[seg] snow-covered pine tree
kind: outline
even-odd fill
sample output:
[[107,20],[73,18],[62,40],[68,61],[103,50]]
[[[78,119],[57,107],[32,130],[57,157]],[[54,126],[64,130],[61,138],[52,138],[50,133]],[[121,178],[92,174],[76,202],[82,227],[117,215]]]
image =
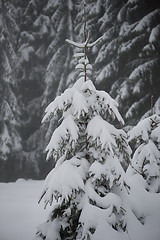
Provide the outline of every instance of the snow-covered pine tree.
[[40,116],[42,116],[44,109],[41,105],[43,97],[44,89],[44,77],[46,69],[47,62],[47,58],[45,52],[50,40],[53,36],[51,20],[44,12],[44,9],[46,5],[46,1],[29,0],[25,1],[21,1],[18,3],[19,9],[17,16],[18,20],[20,23],[21,32],[20,32],[18,41],[17,48],[18,61],[16,71],[17,69],[17,76],[19,84],[19,88],[21,105],[21,117],[22,127],[20,130],[22,136],[23,142],[23,153],[21,157],[23,160],[24,169],[23,170],[23,177],[32,178],[38,179],[41,171],[42,178],[46,177],[47,167],[48,169],[48,163],[43,161],[45,157],[43,149],[43,140],[45,137],[46,130],[44,126],[45,125],[41,126]]
[[102,1],[94,1],[96,5],[102,10],[98,13],[99,17],[97,22],[98,26],[96,30],[96,36],[102,35],[102,40],[98,47],[93,48],[93,52],[95,60],[93,65],[95,70],[95,80],[98,87],[108,91],[112,97],[114,97],[119,104],[119,108],[127,123],[133,124],[137,123],[142,116],[150,109],[150,98],[154,94],[153,103],[154,106],[159,97],[159,82],[158,78],[159,74],[159,59],[160,47],[159,42],[160,26],[160,3],[155,0],[151,1],[144,1],[138,0],[134,1],[130,0],[125,1],[121,0],[110,1],[110,0]]
[[[65,41],[67,37],[72,39],[72,30],[73,19],[76,13],[72,0],[56,0],[54,1],[50,0],[44,1],[30,0],[25,3],[21,3],[22,7],[20,13],[21,25],[21,31],[18,43],[18,61],[17,68],[22,104],[22,117],[23,127],[21,130],[24,144],[23,145],[23,157],[26,167],[27,176],[36,178],[41,176],[42,178],[46,177],[46,172],[47,171],[46,167],[52,169],[49,162],[44,163],[44,152],[42,147],[44,138],[48,139],[56,124],[44,124],[41,127],[40,118],[45,108],[54,96],[62,92],[66,87],[67,76],[69,71],[70,60],[72,55],[72,50]],[[43,171],[45,166],[46,171]]]
[[56,1],[48,0],[47,4],[44,10],[45,14],[51,19],[52,35],[49,40],[49,44],[47,46],[45,53],[49,60],[47,64],[47,69],[45,79],[45,90],[43,96],[43,103],[45,107],[48,104],[53,95],[56,96],[63,92],[66,87],[67,77],[70,71],[70,66],[72,54],[72,49],[68,47],[65,41],[67,37],[73,40],[74,23],[74,19],[77,12],[76,5],[76,0],[74,4],[72,0],[60,0]]
[[160,135],[159,137],[160,129],[160,116],[155,114],[150,117],[144,119],[139,122],[133,129],[129,131],[129,141],[133,140],[137,140],[135,153],[134,152],[131,164],[131,168],[127,170],[129,174],[138,174],[142,176],[144,178],[145,182],[145,188],[150,192],[160,192]]
[[97,54],[95,60],[95,65],[97,77],[96,78],[96,83],[100,85],[105,89],[110,89],[111,85],[113,84],[115,80],[120,77],[120,65],[117,57],[118,55],[118,49],[121,42],[121,38],[119,38],[120,25],[118,24],[117,23],[117,16],[119,11],[125,2],[121,0],[111,1],[106,0],[106,1],[101,2],[101,5],[100,5],[103,10],[103,15],[99,17],[98,21],[100,34],[102,35],[102,40],[98,48],[93,49]]
[[[116,99],[118,102],[127,122],[135,125],[144,114],[150,110],[150,100],[151,96],[154,96],[153,101],[154,106],[159,97],[159,80],[160,47],[159,43],[160,29],[160,3],[155,0],[151,1],[143,1],[139,0],[135,1],[129,0],[124,2],[117,15],[116,21],[118,26],[120,26],[118,40],[119,38],[118,45],[119,44],[117,52],[116,59],[118,62],[118,74],[115,82],[112,86],[111,93],[112,96],[117,96]],[[149,117],[150,112],[148,114]]]
[[19,33],[19,29],[15,20],[16,11],[13,5],[10,1],[0,1],[0,181],[7,181],[15,179],[15,175],[21,168],[20,160],[19,155],[22,149],[22,143],[21,138],[19,133],[20,121],[20,111],[17,93],[18,88],[16,79],[15,74],[15,69],[17,57],[16,55],[15,48],[16,38]]
[[111,118],[123,123],[123,119],[118,111],[116,101],[110,97],[108,93],[97,90],[89,77],[91,73],[92,66],[89,63],[86,53],[87,48],[94,46],[99,39],[93,43],[89,43],[89,33],[84,43],[77,43],[71,40],[66,41],[76,47],[84,50],[84,52],[75,53],[75,57],[79,59],[75,69],[80,71],[78,79],[72,87],[65,90],[61,95],[56,97],[54,101],[50,103],[46,109],[46,113],[43,119],[43,122],[48,119],[53,120],[55,114],[62,113],[61,123],[53,133],[49,143],[46,149],[48,152],[47,159],[52,158],[56,161],[56,166],[48,175],[46,179],[40,200],[44,199],[45,207],[49,204],[53,206],[47,221],[38,227],[36,239],[56,240],[59,239],[99,239],[99,235],[101,240],[106,239],[106,235],[115,236],[119,237],[119,232],[126,229],[125,211],[120,193],[125,192],[128,187],[124,171],[122,165],[128,160],[130,153],[130,149],[127,144],[125,131],[117,129],[105,119]]

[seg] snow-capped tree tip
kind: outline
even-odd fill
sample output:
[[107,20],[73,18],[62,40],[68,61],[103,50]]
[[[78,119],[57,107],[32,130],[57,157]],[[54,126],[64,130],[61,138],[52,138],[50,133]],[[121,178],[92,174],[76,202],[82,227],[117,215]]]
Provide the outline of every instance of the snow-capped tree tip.
[[98,39],[91,43],[89,43],[89,31],[87,37],[87,38],[85,42],[81,43],[75,42],[71,40],[67,39],[65,41],[71,45],[78,48],[82,48],[82,49],[86,47],[86,48],[90,48],[96,45],[102,38],[103,37],[98,38]]

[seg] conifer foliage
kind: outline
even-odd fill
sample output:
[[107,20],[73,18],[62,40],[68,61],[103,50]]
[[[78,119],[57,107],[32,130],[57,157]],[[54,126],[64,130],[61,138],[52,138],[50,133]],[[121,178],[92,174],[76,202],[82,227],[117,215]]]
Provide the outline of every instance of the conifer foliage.
[[[17,155],[22,149],[22,144],[18,129],[20,125],[19,121],[20,111],[17,96],[17,83],[15,75],[15,67],[16,59],[15,46],[16,38],[19,29],[16,23],[15,18],[15,8],[9,1],[3,2],[3,0],[0,4],[0,180],[9,179],[7,180],[12,180],[12,176],[14,179],[15,168],[17,168],[17,172],[20,168],[19,163]],[[12,174],[10,174],[10,165],[11,167]],[[14,158],[14,163],[12,159],[12,158]]]
[[116,101],[110,97],[108,93],[96,89],[90,78],[91,71],[92,67],[89,63],[86,53],[87,48],[96,44],[99,40],[89,44],[89,34],[84,43],[77,43],[71,40],[66,41],[76,47],[84,50],[84,52],[79,52],[74,55],[78,60],[76,68],[79,72],[79,77],[73,86],[65,90],[61,95],[56,97],[55,100],[48,105],[43,121],[48,119],[53,120],[53,116],[61,112],[62,116],[61,123],[55,130],[46,149],[48,153],[47,159],[51,158],[56,160],[56,166],[48,175],[46,179],[40,200],[44,199],[45,207],[48,204],[53,205],[52,210],[48,218],[47,222],[39,226],[36,239],[56,240],[57,239],[98,239],[101,232],[101,239],[105,239],[109,229],[114,232],[121,231],[126,229],[125,207],[121,198],[118,192],[125,191],[128,185],[122,165],[129,159],[130,151],[126,141],[127,137],[124,131],[116,128],[106,120],[109,116],[112,120],[116,119],[123,124],[123,120],[117,109],[118,105]]
[[137,147],[133,155],[132,164],[132,171],[129,172],[132,174],[138,174],[142,176],[144,178],[145,182],[145,188],[150,192],[160,192],[160,135],[159,137],[160,129],[160,117],[156,114],[144,119],[139,122],[129,133],[129,141],[136,139],[137,141]]
[[[44,134],[46,131],[46,125],[41,126],[40,122],[40,118],[45,108],[52,99],[59,95],[68,87],[74,84],[77,76],[74,70],[76,60],[71,60],[73,53],[77,53],[65,41],[66,38],[73,40],[73,36],[77,43],[81,41],[83,34],[83,28],[82,23],[84,15],[83,10],[83,4],[78,0],[18,0],[14,1],[10,0],[0,0],[0,44],[1,52],[0,75],[1,79],[0,86],[0,107],[6,110],[9,104],[10,109],[13,110],[13,105],[16,110],[11,111],[18,125],[9,125],[7,121],[7,131],[4,131],[3,111],[1,111],[1,119],[0,134],[4,139],[4,133],[8,133],[12,140],[11,143],[5,145],[3,140],[0,143],[1,148],[6,159],[6,162],[12,169],[11,162],[7,156],[8,146],[12,153],[17,152],[17,144],[13,144],[16,140],[20,148],[22,137],[22,150],[19,157],[23,163],[23,172],[21,176],[18,173],[13,179],[23,176],[35,178],[43,178],[42,166],[44,162],[43,145]],[[86,12],[87,16],[86,23],[91,33],[90,38],[93,42],[102,35],[101,41],[88,52],[91,60],[93,62],[94,74],[92,77],[97,88],[105,90],[119,103],[119,109],[127,125],[133,125],[137,124],[140,118],[145,115],[147,118],[150,114],[150,98],[155,109],[155,113],[159,115],[159,104],[160,100],[159,96],[160,54],[160,46],[159,42],[160,32],[160,2],[156,0],[125,0],[86,0]],[[47,141],[56,124],[50,123],[46,137]],[[12,163],[16,169],[15,157],[13,157],[11,153]],[[2,104],[7,100],[7,104]]]

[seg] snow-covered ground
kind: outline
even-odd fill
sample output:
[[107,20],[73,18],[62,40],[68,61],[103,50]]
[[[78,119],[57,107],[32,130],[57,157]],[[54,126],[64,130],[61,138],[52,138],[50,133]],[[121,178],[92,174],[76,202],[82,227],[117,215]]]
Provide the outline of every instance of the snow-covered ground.
[[43,210],[43,204],[38,205],[38,198],[41,192],[42,187],[44,182],[42,181],[36,181],[19,179],[14,183],[0,183],[0,240],[31,240],[36,232],[37,225],[44,221],[46,218],[48,210]]
[[[0,240],[32,240],[36,232],[37,226],[45,220],[47,216],[50,209],[44,210],[43,208],[43,204],[38,204],[37,202],[41,192],[43,185],[44,181],[38,181],[18,179],[15,183],[0,183]],[[143,185],[140,179],[136,177],[131,177],[130,182],[132,189],[130,197],[132,199],[131,202],[132,209],[136,209],[135,214],[140,216],[145,217],[145,225],[141,225],[134,217],[128,221],[128,226],[129,230],[128,234],[122,234],[120,240],[160,240],[160,194],[150,194],[143,190]]]

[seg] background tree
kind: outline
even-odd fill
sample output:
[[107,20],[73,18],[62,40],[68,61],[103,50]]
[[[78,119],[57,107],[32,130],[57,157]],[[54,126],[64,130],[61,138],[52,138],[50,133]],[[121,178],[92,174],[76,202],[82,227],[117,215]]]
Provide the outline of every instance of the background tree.
[[160,18],[159,19],[160,14],[159,3],[156,1],[137,1],[135,2],[131,1],[127,1],[125,5],[120,9],[118,16],[117,21],[120,25],[120,29],[119,36],[120,43],[118,49],[118,53],[117,57],[119,69],[118,74],[118,78],[115,83],[112,87],[111,94],[116,93],[117,97],[116,97],[121,107],[125,101],[125,107],[122,109],[126,119],[133,125],[137,122],[138,118],[143,116],[146,112],[150,110],[150,100],[153,95],[153,105],[155,104],[159,97],[158,89],[160,88],[158,79],[159,71],[158,67],[160,58],[159,53],[159,47],[160,47],[158,42]]
[[21,170],[21,159],[20,155],[22,148],[22,143],[21,138],[19,134],[19,128],[20,126],[19,121],[20,113],[19,104],[17,96],[18,89],[17,86],[17,82],[15,76],[15,66],[17,57],[15,53],[17,36],[19,32],[19,29],[17,25],[15,20],[16,10],[12,4],[8,1],[2,2],[0,4],[0,59],[0,77],[1,81],[0,88],[0,146],[0,166],[1,164],[0,173],[0,180],[9,179],[7,180],[12,180],[15,174]]
[[46,5],[46,1],[40,1],[32,0],[26,2],[25,6],[21,6],[20,18],[21,20],[21,31],[18,43],[18,54],[17,73],[17,77],[19,80],[19,87],[21,94],[21,120],[22,124],[21,133],[23,140],[23,147],[24,171],[23,175],[32,178],[39,178],[39,174],[43,172],[43,177],[46,176],[46,172],[48,172],[48,168],[50,164],[44,162],[43,160],[45,157],[43,151],[42,143],[40,140],[44,139],[45,137],[44,129],[40,127],[40,120],[44,109],[42,105],[44,89],[44,83],[45,71],[47,63],[47,58],[45,54],[45,50],[47,47],[52,35],[52,25],[49,17],[43,13],[43,9]]
[[[31,0],[19,1],[6,0],[0,2],[6,7],[2,9],[2,14],[4,18],[1,22],[1,26],[6,22],[9,33],[8,43],[15,50],[7,54],[10,64],[16,55],[16,62],[12,66],[13,70],[9,75],[16,80],[17,84],[14,91],[15,96],[18,101],[19,111],[21,116],[17,122],[20,126],[19,133],[22,139],[23,151],[20,158],[23,159],[23,165],[25,176],[37,178],[43,175],[41,170],[46,167],[46,173],[51,166],[44,166],[43,139],[46,138],[46,144],[56,126],[57,122],[51,123],[41,126],[40,119],[47,104],[51,101],[68,87],[73,85],[78,73],[74,71],[77,61],[71,59],[72,54],[75,54],[77,50],[72,48],[65,43],[66,38],[73,39],[73,33],[77,42],[83,37],[83,27],[81,24],[84,18],[83,5],[80,0],[72,1],[71,0],[49,1]],[[159,24],[160,24],[159,13],[160,6],[159,1],[143,0],[145,1],[117,0],[112,1],[98,0],[87,0],[85,9],[86,13],[86,24],[91,34],[91,42],[102,36],[101,42],[88,50],[88,55],[93,63],[94,73],[92,79],[97,89],[102,89],[107,91],[119,104],[119,108],[127,125],[135,125],[142,116],[148,117],[150,113],[151,98],[155,113],[159,114]],[[9,48],[2,48],[6,55]]]

